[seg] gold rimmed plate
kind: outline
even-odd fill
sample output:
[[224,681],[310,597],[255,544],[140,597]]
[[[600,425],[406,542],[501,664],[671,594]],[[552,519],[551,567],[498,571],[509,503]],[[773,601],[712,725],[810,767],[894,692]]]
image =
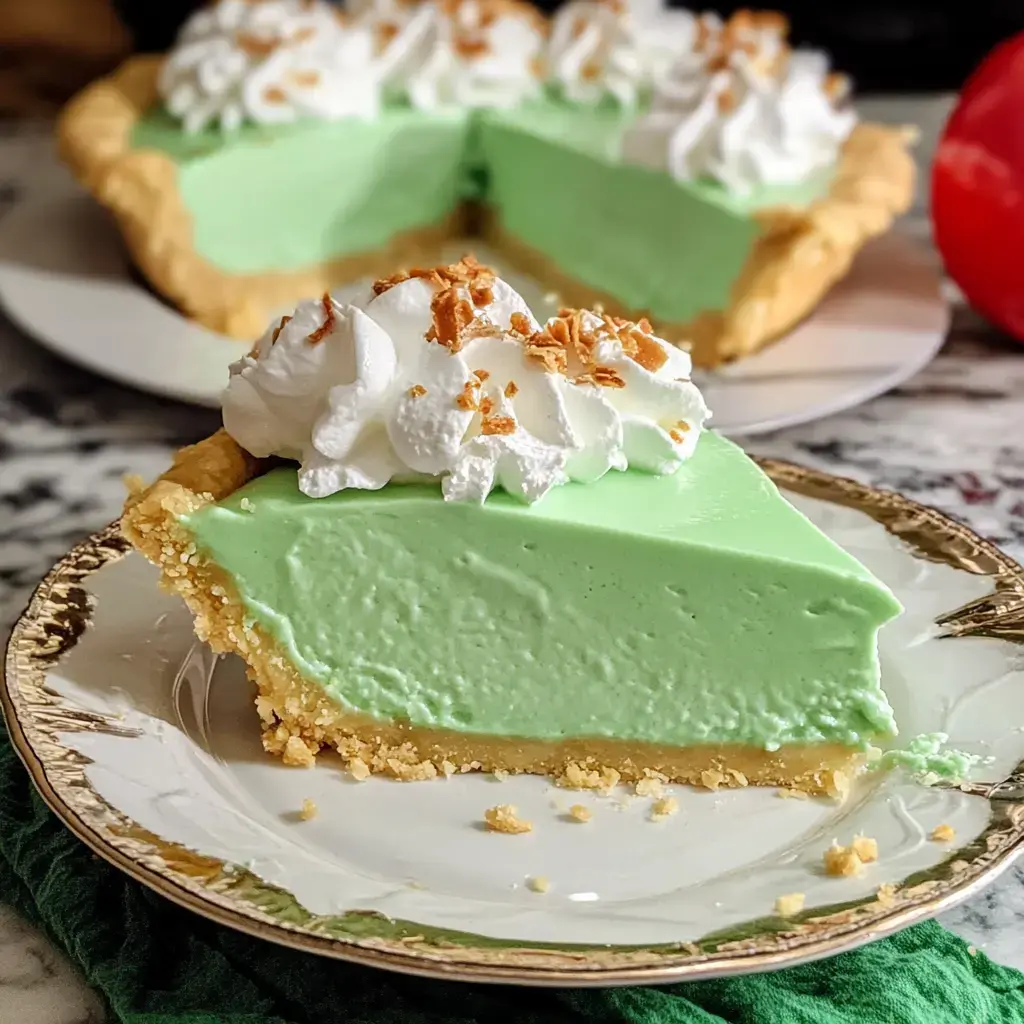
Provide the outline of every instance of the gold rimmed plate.
[[[262,752],[249,686],[237,661],[216,659],[195,642],[186,610],[156,588],[156,572],[109,527],[76,547],[46,577],[13,631],[7,654],[3,707],[14,742],[43,797],[76,835],[124,872],[207,918],[298,949],[413,973],[480,981],[564,985],[664,982],[772,969],[839,952],[935,914],[990,882],[1024,843],[1024,705],[1019,643],[1024,635],[1024,570],[964,526],[902,497],[792,465],[770,461],[764,466],[800,509],[891,587],[907,610],[880,635],[883,680],[905,741],[922,733],[947,732],[950,746],[980,758],[962,786],[928,786],[900,771],[870,773],[842,801],[781,799],[774,790],[697,791],[670,786],[680,812],[652,821],[651,802],[622,788],[607,795],[568,793],[539,778],[466,775],[410,785],[376,778],[359,784],[324,757],[314,770],[288,769]],[[880,859],[855,878],[827,877],[821,856],[834,838],[845,843],[858,833],[877,839]],[[513,803],[535,826],[528,835],[498,835],[481,828],[483,811],[498,803]],[[805,907],[791,918],[778,916],[776,900],[800,893]],[[577,802],[592,811],[585,824],[566,813]],[[951,826],[951,841],[932,840],[938,825]]]

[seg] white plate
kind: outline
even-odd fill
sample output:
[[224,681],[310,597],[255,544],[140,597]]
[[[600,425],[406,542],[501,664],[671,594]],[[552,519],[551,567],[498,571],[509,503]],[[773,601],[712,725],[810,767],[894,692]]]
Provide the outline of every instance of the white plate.
[[[610,797],[564,791],[537,777],[495,778],[469,775],[409,785],[379,778],[357,784],[325,756],[314,770],[288,769],[261,751],[250,689],[236,660],[217,663],[194,644],[189,618],[180,603],[156,589],[156,571],[109,529],[70,553],[45,580],[11,636],[3,707],[15,742],[44,797],[82,839],[125,871],[207,917],[294,947],[411,972],[522,983],[599,984],[692,978],[767,969],[843,950],[932,914],[975,891],[1009,863],[1024,837],[1023,753],[1024,693],[1019,641],[1024,632],[1024,572],[965,528],[900,497],[776,462],[768,467],[807,515],[893,588],[907,612],[882,631],[883,679],[904,737],[945,730],[956,748],[984,755],[969,785],[929,788],[900,773],[876,773],[859,783],[847,801],[780,799],[774,790],[697,791],[671,786],[681,811],[658,824],[649,820],[650,802],[621,788]],[[857,832],[877,838],[881,857],[860,877],[837,879],[822,874],[822,853],[834,838],[847,843]],[[530,835],[508,836],[484,831],[482,811],[497,803],[514,803],[535,825]],[[773,915],[777,896],[804,892],[807,910],[792,922]],[[589,824],[571,823],[563,812],[576,801],[593,809]],[[930,830],[945,822],[957,830],[952,845],[929,841]],[[307,798],[320,809],[314,821],[302,821],[297,813]],[[544,895],[530,890],[527,879],[543,876],[551,885]]]
[[[5,217],[0,234],[0,300],[14,322],[53,351],[100,374],[146,390],[215,408],[227,376],[226,366],[243,352],[242,344],[194,324],[142,286],[132,272],[118,234],[107,215],[89,197],[74,194],[18,206]],[[937,261],[923,246],[897,233],[869,245],[848,275],[805,322],[784,339],[752,357],[700,378],[718,430],[735,436],[753,434],[813,420],[859,404],[900,384],[928,363],[942,343],[948,323],[948,308],[941,296]],[[554,312],[541,284],[509,271],[506,276],[518,286],[539,316]],[[477,241],[466,244],[501,270],[501,259],[492,257]],[[466,246],[455,245],[452,254],[459,255]]]

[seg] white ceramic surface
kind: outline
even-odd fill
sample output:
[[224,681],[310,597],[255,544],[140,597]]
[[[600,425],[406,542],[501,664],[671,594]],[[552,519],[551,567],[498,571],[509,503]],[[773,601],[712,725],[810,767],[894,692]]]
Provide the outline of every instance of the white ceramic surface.
[[[94,609],[92,624],[45,680],[64,708],[117,720],[117,731],[69,731],[60,741],[88,757],[87,780],[108,804],[164,840],[238,866],[284,890],[317,916],[368,909],[427,928],[527,943],[644,945],[691,942],[772,914],[776,896],[804,892],[808,908],[827,908],[869,897],[884,883],[899,884],[950,859],[985,831],[992,810],[987,799],[953,788],[928,788],[901,773],[876,774],[859,783],[846,802],[784,800],[769,788],[710,792],[670,786],[680,813],[659,823],[649,820],[650,802],[621,787],[609,797],[569,792],[537,777],[462,776],[409,785],[377,778],[358,784],[326,756],[314,770],[288,769],[262,752],[248,684],[234,659],[217,664],[192,638],[189,618],[180,603],[156,590],[154,569],[133,553],[94,572],[83,581]],[[1017,645],[985,637],[941,637],[936,619],[992,592],[992,579],[921,558],[862,511],[795,495],[794,503],[895,590],[907,612],[883,630],[880,642],[884,684],[897,712],[903,742],[920,732],[947,731],[954,747],[985,756],[972,778],[1001,780],[1024,759],[1024,733],[1006,723],[1024,721],[1024,670]],[[834,838],[848,843],[855,833],[877,838],[881,858],[860,877],[839,879],[824,876],[821,855]],[[535,826],[528,835],[496,835],[481,827],[484,809],[498,803],[513,803]],[[594,811],[588,824],[569,822],[564,811],[578,801]],[[929,841],[930,831],[943,822],[957,830],[953,845]],[[853,945],[869,936],[852,926],[827,952]],[[305,822],[297,814],[306,798],[317,803],[318,816]],[[551,885],[543,895],[531,890],[527,879],[541,877]]]
[[[5,217],[0,232],[0,300],[10,317],[27,333],[56,352],[96,372],[142,389],[204,405],[217,406],[229,363],[242,353],[244,345],[190,322],[143,285],[132,271],[115,227],[90,198],[70,191],[56,196],[20,204]],[[926,365],[940,347],[948,324],[948,309],[941,295],[938,262],[923,246],[897,233],[869,245],[848,276],[807,320],[784,339],[752,357],[700,378],[718,429],[731,435],[748,435],[813,420],[860,403],[898,385]],[[537,282],[506,271],[539,315],[548,315],[558,305]],[[452,257],[469,248],[500,269],[503,262],[474,241],[451,246]]]

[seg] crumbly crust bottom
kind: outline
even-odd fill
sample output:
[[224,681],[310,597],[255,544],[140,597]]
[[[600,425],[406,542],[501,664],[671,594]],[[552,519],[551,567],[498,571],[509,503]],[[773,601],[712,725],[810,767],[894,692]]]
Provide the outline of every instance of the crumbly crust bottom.
[[[177,168],[169,156],[153,150],[132,150],[131,136],[135,123],[157,99],[156,83],[162,57],[143,56],[127,60],[116,72],[88,87],[64,108],[57,131],[60,152],[77,177],[115,216],[133,258],[153,285],[183,310],[211,329],[250,341],[262,332],[276,310],[349,280],[389,274],[397,267],[433,263],[443,243],[475,231],[475,211],[468,205],[439,224],[401,234],[381,248],[298,270],[244,275],[223,272],[206,261],[193,249],[191,218],[176,188]],[[636,319],[647,314],[664,337],[690,346],[696,366],[709,367],[749,354],[779,336],[805,317],[833,284],[845,274],[865,241],[887,230],[912,201],[915,175],[908,130],[862,123],[856,127],[844,147],[828,194],[805,208],[772,208],[757,213],[762,232],[732,289],[728,309],[703,313],[687,323],[665,323],[645,310],[628,309],[612,297],[565,274],[544,255],[515,238],[491,215],[483,216],[483,235],[511,262],[549,284],[570,305],[588,308],[600,303],[608,312]]]
[[319,750],[334,748],[357,774],[381,773],[409,781],[474,770],[550,775],[575,788],[606,788],[611,780],[636,781],[656,772],[668,780],[716,788],[749,784],[788,787],[812,793],[843,794],[848,777],[861,765],[861,753],[839,745],[790,746],[771,753],[741,745],[677,747],[601,738],[553,741],[482,735],[378,721],[342,708],[317,684],[304,678],[285,656],[276,641],[256,625],[246,624],[243,607],[232,583],[220,568],[204,559],[178,517],[227,496],[266,469],[266,465],[246,454],[223,430],[208,439],[179,453],[171,470],[150,487],[129,496],[122,522],[123,531],[132,544],[161,569],[163,587],[182,596],[195,617],[196,634],[216,651],[240,654],[257,691],[256,706],[262,723],[264,748],[293,765],[312,765]]

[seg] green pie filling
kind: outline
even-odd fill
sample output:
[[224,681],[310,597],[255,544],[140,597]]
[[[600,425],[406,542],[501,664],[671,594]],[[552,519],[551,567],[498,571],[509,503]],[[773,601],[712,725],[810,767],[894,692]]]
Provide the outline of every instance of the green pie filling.
[[896,731],[892,711],[879,684],[876,631],[902,609],[888,589],[784,500],[762,471],[731,443],[710,432],[702,436],[695,455],[672,476],[611,472],[596,483],[559,486],[532,506],[494,491],[483,506],[444,502],[438,485],[392,485],[376,492],[350,490],[315,500],[298,492],[295,469],[275,468],[222,501],[182,518],[199,548],[232,578],[250,619],[275,639],[296,668],[343,706],[377,718],[480,734],[548,739],[606,737],[680,746],[737,743],[772,751],[785,744],[837,743],[857,748]]
[[579,108],[550,98],[507,111],[451,109],[428,113],[406,107],[390,107],[372,121],[307,122],[281,127],[246,125],[228,137],[213,129],[189,136],[165,112],[153,111],[135,126],[132,147],[163,150],[178,164],[180,195],[193,220],[195,251],[220,270],[240,274],[293,270],[378,249],[399,234],[436,225],[467,199],[482,200],[498,214],[507,233],[546,256],[574,279],[668,322],[686,322],[702,310],[722,308],[758,234],[755,210],[778,204],[805,206],[828,189],[829,175],[821,174],[797,185],[767,188],[739,197],[710,182],[681,183],[660,172],[622,162],[618,155],[623,128],[632,116],[611,108]]

